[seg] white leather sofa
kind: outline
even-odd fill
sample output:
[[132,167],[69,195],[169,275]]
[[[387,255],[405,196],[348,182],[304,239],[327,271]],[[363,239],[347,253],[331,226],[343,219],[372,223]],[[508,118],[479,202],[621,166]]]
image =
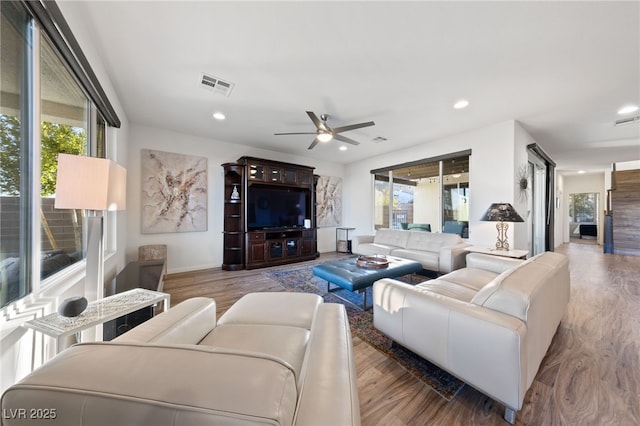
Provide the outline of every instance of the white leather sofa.
[[566,255],[550,252],[545,252],[525,261],[474,253],[467,255],[467,267],[415,286],[391,279],[382,279],[373,284],[374,326],[396,342],[422,356],[505,406],[505,419],[511,423],[515,421],[515,412],[521,409],[525,394],[531,385],[567,307],[570,291],[568,261]]
[[384,229],[380,229],[373,235],[357,235],[352,238],[352,253],[360,255],[391,255],[420,262],[424,269],[441,273],[447,273],[465,266],[465,247],[471,246],[458,235],[454,234]]
[[[298,293],[255,293],[244,296],[216,322],[216,304],[211,298],[192,298],[148,321],[110,342],[80,344],[67,349],[5,392],[2,398],[3,413],[19,413],[18,409],[25,409],[26,417],[3,415],[2,425],[147,425],[360,425],[360,417],[355,368],[349,325],[343,305],[326,303],[317,295]],[[54,409],[53,418],[43,420],[44,410]]]

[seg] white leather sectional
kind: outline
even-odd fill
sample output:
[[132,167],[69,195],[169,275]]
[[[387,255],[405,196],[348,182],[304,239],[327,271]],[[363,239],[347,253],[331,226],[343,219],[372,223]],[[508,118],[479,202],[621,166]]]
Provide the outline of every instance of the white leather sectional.
[[470,246],[459,235],[455,234],[385,229],[380,229],[373,235],[357,235],[352,238],[352,253],[360,255],[391,255],[420,262],[424,269],[441,273],[447,273],[465,266],[466,247]]
[[16,409],[55,408],[54,419],[8,417],[2,419],[2,425],[137,425],[208,425],[213,424],[238,425],[360,425],[360,416],[355,367],[349,326],[344,305],[324,303],[318,295],[301,293],[253,293],[243,297],[216,322],[216,303],[209,298],[192,298],[146,322],[111,342],[79,344],[66,350],[6,391],[2,398],[2,412],[15,413]]
[[515,422],[515,412],[521,409],[525,395],[531,385],[567,307],[570,291],[568,260],[563,254],[545,252],[525,261],[474,253],[467,255],[466,267],[418,285],[414,286],[392,279],[382,279],[373,284],[374,326],[398,343],[417,353],[505,406],[505,419],[511,423]]

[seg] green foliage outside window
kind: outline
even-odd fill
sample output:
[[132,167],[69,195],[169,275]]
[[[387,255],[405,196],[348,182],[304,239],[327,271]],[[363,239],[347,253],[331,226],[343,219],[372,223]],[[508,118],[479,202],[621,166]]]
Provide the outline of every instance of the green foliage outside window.
[[[40,179],[41,189],[41,196],[54,195],[56,187],[57,157],[58,153],[64,153],[78,155],[85,155],[86,129],[55,123],[41,122],[41,149],[40,157],[41,167]],[[17,117],[0,114],[0,193],[7,195],[20,195],[20,123]]]

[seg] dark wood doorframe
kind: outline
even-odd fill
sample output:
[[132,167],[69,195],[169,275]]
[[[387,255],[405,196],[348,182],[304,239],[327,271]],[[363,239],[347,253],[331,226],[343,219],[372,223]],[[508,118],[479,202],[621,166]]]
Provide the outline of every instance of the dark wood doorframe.
[[554,251],[554,221],[554,204],[553,202],[555,194],[555,170],[556,164],[542,148],[537,143],[527,145],[528,152],[531,152],[538,156],[546,165],[546,186],[545,190],[546,196],[544,203],[545,211],[545,251]]

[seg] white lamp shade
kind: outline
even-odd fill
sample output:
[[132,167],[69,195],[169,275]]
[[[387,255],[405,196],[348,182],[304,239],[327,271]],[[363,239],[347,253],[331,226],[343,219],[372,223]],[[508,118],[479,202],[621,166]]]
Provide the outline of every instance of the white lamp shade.
[[55,200],[55,208],[66,209],[107,210],[124,210],[126,206],[126,169],[111,160],[98,158],[65,154],[59,154]]

